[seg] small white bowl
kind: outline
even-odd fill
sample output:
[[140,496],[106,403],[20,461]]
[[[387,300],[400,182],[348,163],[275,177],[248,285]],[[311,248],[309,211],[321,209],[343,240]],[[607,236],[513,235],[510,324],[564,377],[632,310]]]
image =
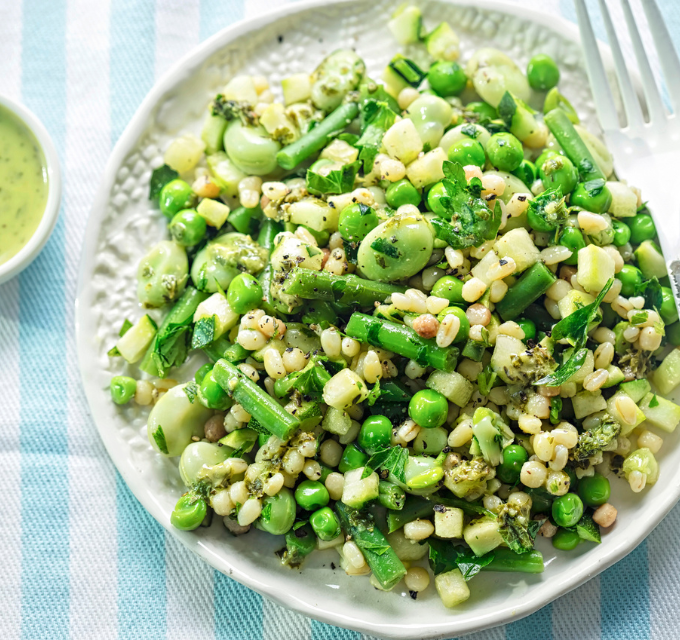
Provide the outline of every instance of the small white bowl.
[[0,106],[4,107],[19,117],[34,135],[42,150],[45,160],[48,177],[48,196],[44,212],[36,231],[18,253],[4,263],[0,264],[0,285],[18,274],[32,262],[40,252],[51,235],[58,218],[61,200],[61,174],[58,155],[55,147],[46,129],[36,116],[24,106],[0,94]]

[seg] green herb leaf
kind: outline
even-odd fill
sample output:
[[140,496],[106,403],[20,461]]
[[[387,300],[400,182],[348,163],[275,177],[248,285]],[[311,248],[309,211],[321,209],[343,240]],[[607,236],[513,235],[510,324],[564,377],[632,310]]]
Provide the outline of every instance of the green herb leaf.
[[163,454],[168,455],[168,449],[164,433],[162,427],[159,425],[156,430],[152,433],[152,437],[153,437],[159,449]]
[[565,204],[565,199],[562,195],[560,186],[547,190],[542,193],[529,202],[529,208],[532,213],[542,220],[548,226],[552,229],[558,229],[564,226],[567,222],[569,213]]
[[434,574],[438,575],[452,570],[458,568],[466,581],[477,575],[481,569],[491,563],[495,557],[493,551],[481,556],[476,556],[468,549],[460,545],[455,545],[449,541],[433,538],[429,538],[429,564]]
[[655,393],[649,403],[649,407],[652,408],[653,408],[659,405],[659,401],[656,394]]
[[324,173],[323,166],[319,167],[318,170],[310,168],[307,172],[306,177],[306,182],[307,190],[314,195],[331,194],[339,194],[346,193],[352,190],[354,186],[354,181],[361,164],[359,160]]
[[549,417],[551,424],[555,425],[559,423],[561,419],[560,416],[561,410],[562,412],[563,403],[562,399],[558,396],[551,398],[551,402],[550,415]]
[[634,295],[637,296],[643,296],[645,299],[645,307],[652,309],[660,309],[663,302],[663,298],[662,289],[657,277],[652,277],[651,279],[647,280],[640,284],[635,284]]
[[469,123],[464,125],[460,128],[461,133],[475,140],[480,134],[479,129],[472,124]]
[[405,474],[405,466],[409,456],[408,450],[399,446],[394,446],[379,451],[372,456],[365,465],[375,471],[381,469],[393,474],[398,481],[406,483]]
[[490,365],[487,365],[482,372],[478,375],[477,380],[478,387],[480,395],[488,396],[495,382],[497,375],[492,369]]
[[366,401],[369,406],[373,406],[378,399],[381,395],[381,390],[380,379],[378,379],[369,393],[366,399]]
[[187,384],[183,388],[183,390],[187,396],[191,404],[193,404],[195,400],[198,395],[199,390],[199,386],[196,382],[192,382]]
[[497,108],[499,116],[503,121],[506,127],[510,128],[512,125],[512,121],[517,109],[517,105],[515,99],[507,90],[503,95],[499,103]]
[[402,255],[401,251],[393,244],[384,238],[378,237],[370,245],[373,250],[394,259],[399,259]]
[[366,174],[371,173],[375,159],[378,154],[382,144],[382,139],[385,133],[396,121],[396,115],[386,102],[369,99],[363,104],[361,115],[363,125],[361,136],[354,146],[360,150],[358,159],[363,163],[363,169]]
[[199,318],[194,327],[191,346],[195,349],[201,348],[213,341],[215,336],[215,330],[216,316],[212,315],[213,316]]
[[590,197],[594,197],[600,194],[605,185],[605,180],[601,178],[595,178],[584,183],[584,188]]
[[122,337],[133,325],[133,323],[127,319],[125,319],[119,331],[119,337]]
[[161,191],[166,184],[179,177],[179,173],[165,164],[152,171],[151,178],[150,177],[149,199],[153,201],[158,201]]

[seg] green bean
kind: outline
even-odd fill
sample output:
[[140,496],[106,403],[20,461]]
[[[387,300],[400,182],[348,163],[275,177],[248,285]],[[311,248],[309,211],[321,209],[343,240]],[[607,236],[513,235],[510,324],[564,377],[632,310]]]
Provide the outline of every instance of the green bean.
[[413,495],[407,495],[403,508],[399,511],[389,510],[387,516],[388,533],[391,533],[399,529],[409,522],[421,518],[427,518],[433,515],[434,509],[434,503],[423,498]]
[[258,244],[262,247],[266,249],[271,253],[274,247],[274,239],[278,233],[283,232],[283,226],[280,222],[267,218],[262,223],[257,240]]
[[135,379],[125,376],[115,376],[111,379],[110,388],[111,396],[114,403],[120,405],[127,404],[135,395],[137,383]]
[[237,364],[243,361],[250,355],[250,351],[247,350],[238,343],[231,344],[224,335],[222,337],[202,347],[203,351],[210,359],[213,363],[223,358],[233,364]]
[[517,281],[511,286],[502,300],[496,304],[496,310],[504,321],[512,320],[522,314],[525,309],[548,290],[556,280],[555,276],[544,264],[539,262],[527,269]]
[[510,572],[533,573],[542,573],[544,570],[544,565],[542,553],[536,550],[532,550],[526,553],[519,554],[507,548],[501,547],[497,547],[493,552],[493,559],[489,564],[482,567],[481,571]]
[[379,491],[378,502],[384,507],[391,510],[401,510],[404,506],[406,498],[406,492],[399,486],[387,481],[381,480],[379,483]]
[[346,328],[346,334],[363,342],[392,351],[404,357],[414,360],[423,366],[432,366],[443,371],[454,371],[458,359],[459,351],[456,347],[438,347],[434,338],[430,339],[423,338],[410,328],[378,318],[359,313],[353,313]]

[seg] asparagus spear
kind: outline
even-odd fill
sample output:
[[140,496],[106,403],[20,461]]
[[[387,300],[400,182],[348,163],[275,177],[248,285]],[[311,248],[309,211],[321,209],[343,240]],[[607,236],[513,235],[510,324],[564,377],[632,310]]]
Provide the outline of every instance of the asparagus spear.
[[406,569],[383,535],[375,525],[371,516],[347,506],[339,500],[335,506],[343,528],[347,534],[351,536],[354,541],[361,550],[371,570],[383,589],[389,590],[401,580],[406,573]]
[[212,374],[217,383],[243,407],[257,422],[265,427],[268,431],[282,440],[288,440],[300,426],[300,421],[281,407],[275,400],[259,387],[236,367],[225,359],[221,359],[215,365]]
[[538,262],[528,269],[524,273],[509,289],[503,299],[496,304],[496,310],[504,321],[512,320],[517,317],[532,303],[548,290],[556,280],[555,275],[542,263]]
[[567,113],[561,109],[554,109],[544,116],[545,122],[567,156],[577,168],[583,182],[595,179],[606,179],[589,150],[569,119]]
[[449,372],[455,369],[459,353],[458,348],[454,347],[443,348],[436,345],[435,339],[425,339],[408,327],[360,313],[353,313],[346,328],[346,334],[363,342],[392,351],[407,358],[414,360],[423,366],[432,366],[437,369]]
[[320,123],[310,131],[295,142],[281,149],[276,156],[278,164],[283,168],[289,170],[293,169],[304,160],[322,149],[332,138],[343,130],[358,115],[359,109],[355,102],[349,102],[338,107]]
[[296,267],[290,271],[283,288],[283,292],[290,295],[297,295],[303,298],[321,300],[362,307],[372,307],[375,302],[383,302],[393,293],[401,293],[405,291],[404,287],[363,279],[355,275],[341,276],[334,275],[326,271],[314,271],[307,269]]

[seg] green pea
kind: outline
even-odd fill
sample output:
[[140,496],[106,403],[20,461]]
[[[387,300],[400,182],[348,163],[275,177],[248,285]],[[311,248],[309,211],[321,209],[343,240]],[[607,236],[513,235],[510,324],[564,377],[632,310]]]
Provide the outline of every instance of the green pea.
[[577,264],[578,258],[578,251],[586,246],[585,240],[581,231],[575,227],[565,227],[560,237],[559,244],[566,247],[572,251],[572,255],[568,259],[564,260],[564,264],[571,265]]
[[442,426],[445,423],[448,411],[448,402],[445,396],[438,392],[432,389],[424,389],[419,391],[411,398],[408,409],[409,415],[419,426],[428,429]]
[[386,416],[380,415],[371,415],[363,423],[359,432],[357,439],[359,445],[368,452],[371,453],[390,445],[392,430],[392,425],[390,421]]
[[553,189],[559,186],[563,195],[571,193],[574,189],[578,181],[578,173],[572,162],[565,156],[555,154],[543,162],[543,164],[537,165],[539,170],[539,175],[546,189]]
[[465,302],[462,296],[463,281],[451,275],[447,275],[439,279],[434,285],[431,291],[431,295],[447,299],[451,303],[463,303]]
[[434,213],[441,216],[447,214],[447,208],[441,203],[441,199],[448,196],[443,182],[438,182],[430,188],[427,194],[427,207]]
[[486,157],[484,149],[478,141],[468,138],[464,138],[452,144],[448,151],[448,159],[453,162],[457,162],[464,166],[471,165],[475,165],[481,168],[485,167]]
[[330,499],[329,493],[325,486],[320,482],[311,480],[305,480],[299,484],[295,491],[295,499],[298,505],[304,509],[309,511],[316,510],[327,505]]
[[172,218],[175,214],[184,209],[191,207],[194,203],[196,198],[189,184],[183,180],[179,179],[175,179],[165,185],[161,191],[159,201],[161,212],[169,218]]
[[578,183],[571,194],[570,199],[570,204],[574,206],[578,206],[588,211],[596,213],[604,213],[608,211],[612,201],[612,196],[610,191],[604,184],[598,191],[596,188],[597,193],[589,192],[586,188],[586,183]]
[[662,304],[660,310],[661,316],[665,324],[669,325],[675,323],[678,319],[678,313],[674,297],[672,290],[668,287],[661,287],[662,295]]
[[560,75],[559,68],[553,59],[549,56],[545,54],[539,54],[532,57],[527,67],[527,78],[531,87],[536,90],[546,91],[558,85]]
[[341,473],[345,473],[353,469],[356,469],[365,465],[369,458],[367,454],[358,448],[358,446],[354,443],[350,443],[344,450],[338,468]]
[[603,505],[609,500],[611,489],[609,480],[597,472],[592,476],[584,476],[580,481],[578,488],[578,493],[584,504],[590,507],[597,507]]
[[262,305],[263,293],[261,285],[255,277],[248,273],[241,273],[234,278],[229,285],[227,293],[227,300],[232,310],[239,314],[244,314]]
[[171,524],[176,528],[182,530],[193,530],[199,527],[203,521],[207,513],[207,506],[205,501],[200,497],[192,493],[187,493],[179,499],[171,515]]
[[349,242],[359,242],[365,238],[372,230],[380,224],[380,220],[374,209],[363,204],[355,203],[344,208],[340,214],[339,218],[338,229],[343,239]]
[[521,164],[524,158],[522,144],[515,136],[509,133],[497,133],[492,135],[486,145],[486,152],[489,158],[490,163],[498,170],[511,172],[517,169]]
[[459,64],[455,62],[447,61],[437,61],[429,69],[427,77],[431,88],[439,95],[443,97],[447,97],[459,95],[463,90],[467,83],[467,76]]
[[296,502],[290,489],[283,487],[275,496],[266,496],[262,501],[262,512],[259,518],[256,522],[257,527],[273,535],[282,535],[288,532],[294,524],[296,515]]
[[501,482],[512,485],[518,484],[522,466],[528,459],[528,453],[526,449],[519,445],[509,445],[503,449],[502,456],[502,462],[497,468],[497,476]]
[[338,537],[341,533],[341,528],[336,515],[329,507],[323,507],[313,513],[310,517],[310,523],[314,532],[321,541],[329,541]]
[[419,205],[421,201],[421,195],[419,192],[408,179],[404,179],[391,183],[387,188],[385,194],[386,201],[389,206],[396,209],[405,204],[411,204],[415,206]]
[[537,178],[538,175],[536,165],[530,161],[525,159],[520,164],[512,173],[514,175],[520,179],[527,187],[531,187]]
[[677,321],[665,327],[665,331],[666,337],[669,343],[675,346],[680,346],[680,322]]
[[456,306],[451,306],[440,312],[437,317],[440,322],[447,316],[445,315],[453,314],[458,317],[460,324],[459,330],[453,342],[458,343],[467,340],[470,328],[470,323],[463,309]]
[[639,213],[634,217],[625,219],[625,222],[629,227],[631,231],[631,242],[634,244],[639,244],[646,240],[653,239],[657,234],[655,226],[651,215],[643,213]]
[[616,219],[612,219],[612,224],[614,231],[614,235],[613,244],[616,246],[623,246],[630,242],[631,234],[630,227],[620,220]]
[[180,244],[186,247],[193,246],[199,243],[205,235],[207,230],[206,220],[193,209],[184,209],[175,214],[168,228],[173,239]]
[[552,538],[552,543],[555,548],[560,550],[569,551],[575,549],[580,544],[581,540],[579,534],[575,531],[560,528]]
[[614,276],[622,282],[621,294],[622,296],[629,297],[635,295],[635,290],[636,286],[641,285],[643,281],[643,276],[641,271],[636,267],[625,263],[619,272]]
[[486,102],[478,101],[480,102],[470,102],[465,107],[466,111],[473,113],[478,114],[480,120],[493,120],[498,118],[498,112],[494,107]]
[[568,493],[559,497],[553,502],[552,509],[552,513],[553,519],[558,526],[563,527],[571,527],[576,525],[582,516],[584,509],[582,499],[575,493]]
[[206,363],[196,371],[194,375],[194,379],[199,385],[206,375],[212,370],[213,366],[211,363]]
[[125,376],[114,376],[111,381],[110,386],[110,390],[112,399],[115,404],[122,405],[127,404],[135,395],[137,383],[135,379]]
[[229,396],[215,380],[211,371],[205,375],[200,385],[199,392],[199,399],[202,404],[209,409],[224,410],[230,407],[232,402]]
[[531,320],[527,318],[520,318],[515,320],[520,327],[523,331],[525,335],[525,340],[534,339],[536,338],[536,327],[535,323]]

